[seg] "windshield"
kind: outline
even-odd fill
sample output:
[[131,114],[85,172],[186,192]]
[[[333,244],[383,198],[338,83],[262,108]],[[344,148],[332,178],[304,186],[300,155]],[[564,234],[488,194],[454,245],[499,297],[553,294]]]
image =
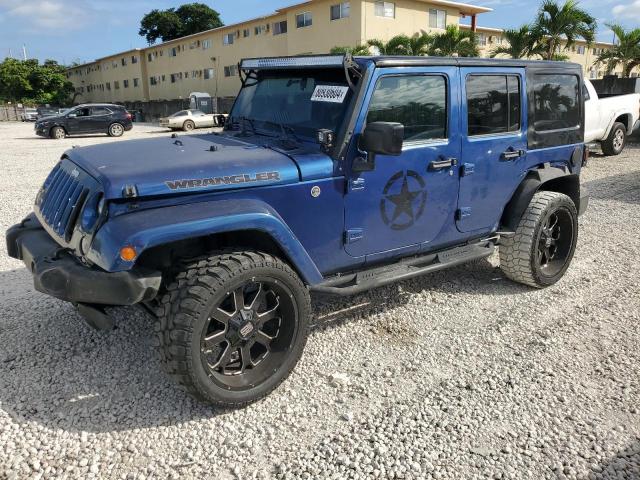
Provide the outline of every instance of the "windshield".
[[327,129],[337,132],[344,121],[352,93],[348,87],[343,70],[304,70],[306,71],[261,72],[257,78],[249,78],[245,86],[240,92],[227,123],[227,130],[242,129],[247,122],[254,129],[261,129],[278,132],[285,131],[298,135],[315,139],[318,129]]

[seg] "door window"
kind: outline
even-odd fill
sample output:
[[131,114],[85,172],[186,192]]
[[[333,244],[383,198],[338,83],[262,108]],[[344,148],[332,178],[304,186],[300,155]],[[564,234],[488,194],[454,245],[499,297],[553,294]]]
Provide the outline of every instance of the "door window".
[[521,104],[520,85],[519,77],[514,75],[468,75],[466,82],[466,86],[468,121],[468,135],[473,136],[497,134],[520,131]]
[[367,119],[367,123],[379,121],[403,123],[404,127],[404,142],[416,142],[447,138],[447,88],[445,76],[439,75],[414,75],[412,76],[387,76],[380,79],[377,84],[371,99]]

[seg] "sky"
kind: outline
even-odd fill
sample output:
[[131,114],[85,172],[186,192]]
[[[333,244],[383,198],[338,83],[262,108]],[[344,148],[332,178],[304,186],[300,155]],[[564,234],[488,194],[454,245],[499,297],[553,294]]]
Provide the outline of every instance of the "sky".
[[[162,9],[177,6],[188,1],[172,0],[0,0],[0,59],[8,56],[21,57],[24,44],[28,57],[42,60],[50,58],[65,64],[76,62],[82,63],[125,50],[145,46],[145,40],[138,35],[139,23],[144,14],[155,8]],[[598,40],[611,42],[613,38],[605,23],[616,22],[628,27],[640,26],[640,0],[582,0],[580,5],[597,18],[599,23]],[[493,12],[479,15],[477,23],[481,26],[503,28],[516,27],[532,20],[539,4],[537,0],[466,0],[463,2],[493,8]],[[200,0],[217,10],[226,24],[230,24],[271,13],[278,8],[300,2],[293,0]]]

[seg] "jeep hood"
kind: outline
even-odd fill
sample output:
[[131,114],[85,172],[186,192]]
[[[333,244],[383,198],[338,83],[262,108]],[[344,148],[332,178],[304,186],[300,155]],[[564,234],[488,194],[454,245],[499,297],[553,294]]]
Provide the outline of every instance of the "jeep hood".
[[73,149],[66,152],[65,156],[99,181],[102,185],[107,199],[126,198],[124,192],[133,188],[138,197],[165,195],[179,193],[223,190],[293,183],[324,175],[332,170],[333,163],[329,157],[312,152],[304,153],[299,151],[289,154],[277,149],[223,135],[207,134],[203,135],[183,135],[176,138],[167,137],[117,142]]

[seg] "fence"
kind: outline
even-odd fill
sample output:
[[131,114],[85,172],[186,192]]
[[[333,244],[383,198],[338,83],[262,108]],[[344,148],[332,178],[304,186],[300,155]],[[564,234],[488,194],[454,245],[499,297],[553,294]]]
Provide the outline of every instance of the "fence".
[[17,105],[0,105],[0,121],[18,121],[22,120],[23,108],[18,108]]

